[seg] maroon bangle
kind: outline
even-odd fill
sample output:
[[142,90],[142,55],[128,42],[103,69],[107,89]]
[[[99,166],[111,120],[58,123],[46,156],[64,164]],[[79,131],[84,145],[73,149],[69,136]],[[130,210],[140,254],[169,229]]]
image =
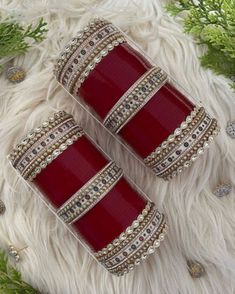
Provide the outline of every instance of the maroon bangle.
[[165,179],[170,179],[192,164],[199,155],[203,153],[205,149],[217,134],[219,130],[216,120],[210,117],[203,107],[196,106],[182,93],[175,87],[165,72],[152,64],[129,44],[128,40],[120,30],[105,20],[95,19],[68,43],[59,58],[55,70],[57,79],[75,98],[82,97],[85,103],[93,108],[106,128],[115,134],[119,135],[136,154],[159,176]]
[[72,228],[81,241],[85,243],[96,259],[112,273],[119,275],[126,273],[155,250],[163,239],[167,229],[164,215],[155,208],[154,204],[132,187],[123,175],[122,169],[117,166],[114,162],[109,160],[90,140],[74,120],[72,116],[64,112],[60,111],[49,117],[42,125],[31,132],[14,148],[9,157],[15,169],[27,180],[31,181],[46,198],[47,203],[51,205],[57,214],[66,224]]

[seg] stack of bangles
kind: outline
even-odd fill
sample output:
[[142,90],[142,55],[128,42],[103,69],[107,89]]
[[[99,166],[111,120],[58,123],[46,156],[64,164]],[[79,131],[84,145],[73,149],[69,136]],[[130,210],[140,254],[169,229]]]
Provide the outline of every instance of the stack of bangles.
[[72,116],[63,111],[59,111],[52,115],[37,128],[30,132],[10,153],[9,158],[13,166],[25,180],[31,181],[44,197],[48,204],[56,213],[74,232],[92,254],[108,271],[119,276],[127,273],[158,248],[167,231],[167,225],[164,216],[146,196],[134,189],[123,175],[123,171],[97,148],[74,120]]
[[182,93],[178,90],[165,72],[153,64],[131,45],[131,43],[122,31],[106,20],[100,19],[94,19],[73,38],[64,49],[57,61],[54,72],[58,81],[76,98],[81,97],[86,104],[91,106],[105,127],[114,134],[118,134],[121,138],[156,175],[168,180],[180,173],[183,169],[191,165],[204,151],[219,132],[217,121],[208,114],[203,107],[193,103]]

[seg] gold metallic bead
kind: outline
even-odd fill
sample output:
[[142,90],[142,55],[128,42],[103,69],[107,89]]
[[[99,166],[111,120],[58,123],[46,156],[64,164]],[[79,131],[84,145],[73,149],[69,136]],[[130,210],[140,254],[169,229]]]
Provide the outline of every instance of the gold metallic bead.
[[7,79],[11,82],[14,83],[18,83],[22,82],[25,78],[26,77],[26,73],[24,69],[21,67],[17,66],[13,66],[13,67],[8,68],[6,72]]
[[190,274],[192,277],[193,278],[198,278],[202,277],[205,273],[205,269],[203,265],[200,263],[196,261],[188,260],[187,263],[188,270]]

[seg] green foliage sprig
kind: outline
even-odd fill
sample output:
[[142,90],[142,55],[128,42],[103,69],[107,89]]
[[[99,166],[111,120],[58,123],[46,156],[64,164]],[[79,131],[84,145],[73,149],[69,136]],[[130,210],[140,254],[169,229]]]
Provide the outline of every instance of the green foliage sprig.
[[0,294],[38,294],[40,293],[36,290],[30,285],[22,280],[21,273],[13,267],[12,266],[8,264],[8,260],[7,256],[4,251],[0,250]]
[[17,22],[8,20],[0,22],[0,58],[11,56],[16,56],[14,55],[25,53],[29,47],[29,45],[27,42],[27,38],[31,38],[37,42],[41,41],[45,38],[44,33],[48,31],[45,27],[48,24],[41,17],[39,21],[35,28],[32,24],[25,28]]
[[176,1],[167,5],[166,8],[169,13],[174,16],[178,15],[182,17],[183,21],[184,31],[194,36],[198,40],[199,44],[203,44],[207,46],[207,52],[200,57],[201,65],[212,70],[217,74],[222,74],[232,80],[231,86],[235,89],[235,0],[179,0],[181,1]]

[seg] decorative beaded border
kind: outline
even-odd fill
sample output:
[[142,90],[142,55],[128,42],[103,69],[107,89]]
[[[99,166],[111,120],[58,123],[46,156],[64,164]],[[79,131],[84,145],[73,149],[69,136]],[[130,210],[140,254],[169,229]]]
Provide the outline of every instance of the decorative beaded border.
[[76,36],[69,41],[62,51],[58,59],[54,69],[54,73],[59,80],[60,76],[60,75],[63,68],[73,53],[77,48],[79,46],[93,33],[103,26],[109,23],[109,22],[103,19],[97,18],[92,20],[89,24],[79,31]]
[[110,162],[98,173],[90,180],[76,193],[58,209],[57,213],[59,217],[61,217],[65,223],[71,224],[79,219],[86,213],[106,195],[120,179],[123,174],[122,169],[117,166],[114,162]]
[[47,133],[43,136],[26,151],[19,160],[15,166],[18,171],[23,175],[25,170],[27,166],[31,165],[34,160],[45,152],[45,148],[46,149],[50,148],[54,143],[56,139],[57,142],[60,139],[69,132],[74,129],[78,131],[80,130],[79,129],[75,122],[72,118],[69,118]]
[[71,136],[73,137],[68,138],[66,141],[61,144],[55,149],[54,149],[52,153],[46,156],[44,160],[40,161],[40,163],[35,169],[28,177],[28,180],[32,181],[43,169],[55,159],[64,151],[71,145],[80,138],[83,134],[84,133],[79,131],[78,133]]
[[200,108],[196,115],[193,119],[187,126],[186,128],[182,130],[182,131],[179,135],[175,137],[173,142],[169,143],[162,151],[161,153],[157,155],[155,153],[155,158],[147,165],[151,167],[155,166],[165,158],[174,150],[180,145],[183,140],[189,136],[194,129],[198,126],[205,115],[206,114],[204,109],[202,108]]
[[50,116],[47,121],[44,121],[41,126],[32,131],[26,136],[24,138],[10,154],[9,156],[11,161],[13,165],[21,174],[25,179],[31,181],[53,160],[66,149],[66,148],[83,135],[83,131],[75,122],[72,117],[63,111],[59,111]]
[[[85,64],[74,73],[70,83],[69,85],[66,85],[70,92],[74,94],[74,86],[78,85],[77,81],[84,82],[84,81],[88,75],[89,75],[90,71],[94,69],[94,65],[98,64],[101,60],[102,58],[108,54],[108,50],[106,49],[108,44],[112,44],[112,42],[117,41],[118,45],[123,42],[125,41],[125,40],[119,32],[115,32],[115,34],[110,35],[110,36],[103,40],[103,41],[98,47],[94,49],[93,54],[92,52],[90,56],[88,56],[84,63]],[[114,47],[116,46],[112,46],[112,50]]]
[[126,228],[124,232],[123,232],[115,239],[105,247],[99,251],[95,253],[95,255],[99,261],[102,261],[111,256],[118,250],[120,250],[123,242],[128,242],[129,238],[133,238],[133,233],[143,228],[144,224],[145,225],[149,218],[149,216],[153,210],[154,206],[154,203],[148,201],[145,207],[142,211],[140,215],[138,215],[137,219],[134,220],[131,225]]
[[207,130],[211,122],[211,117],[210,119],[209,115],[205,115],[199,123],[194,129],[194,130],[187,135],[168,155],[160,161],[153,167],[155,172],[157,175],[163,173],[179,160],[183,156],[187,153],[190,148],[195,144],[195,142],[199,141],[204,132]]
[[68,61],[64,67],[62,71],[60,79],[60,83],[65,84],[69,90],[73,82],[76,78],[80,75],[84,68],[86,68],[88,63],[94,58],[95,52],[102,43],[106,40],[110,39],[111,36],[115,35],[120,34],[118,30],[110,24],[106,24],[108,25],[103,26],[92,34],[79,46],[77,48]]
[[[195,107],[194,109],[186,119],[166,140],[149,155],[144,159],[145,164],[151,168],[155,173],[157,175],[164,178],[165,180],[169,180],[177,175],[183,171],[183,169],[191,165],[194,160],[198,157],[198,155],[203,153],[205,148],[209,145],[206,139],[208,137],[207,134],[212,128],[213,135],[216,136],[219,131],[216,120],[211,118],[205,111],[204,107]],[[213,138],[209,140],[213,140]]]
[[81,85],[85,80],[89,74],[102,59],[104,57],[117,46],[124,42],[126,42],[125,38],[119,33],[117,33],[117,36],[111,36],[110,40],[108,40],[104,41],[103,46],[97,49],[97,53],[96,55],[90,62],[87,66],[81,73],[79,77],[76,76],[76,78],[74,81],[74,83],[68,91],[73,95],[76,96],[79,88],[81,87]]
[[209,127],[207,131],[203,135],[201,139],[193,145],[191,149],[186,153],[184,157],[180,159],[181,160],[171,167],[165,172],[158,176],[162,176],[165,180],[168,180],[174,177],[180,173],[186,168],[190,166],[200,155],[204,153],[205,149],[209,147],[209,143],[213,141],[215,136],[217,136],[220,130],[215,119],[212,119]]
[[131,118],[142,108],[167,81],[167,76],[159,67],[154,67],[149,70],[136,81],[124,94],[113,107],[106,116],[103,122],[104,126],[108,128],[112,133],[118,133]]
[[[173,142],[172,142],[164,148],[160,154],[154,156],[156,157],[147,165],[151,168],[152,168],[162,162],[164,159],[169,157],[172,152],[176,151],[176,150],[181,144],[184,140],[188,138],[195,128],[196,129],[199,125],[201,121],[202,121],[206,114],[203,108],[201,108],[197,114],[193,119],[191,123],[187,126],[187,128],[182,131],[177,137],[176,136]],[[175,154],[176,159],[181,155],[181,151],[177,151],[176,156]],[[169,161],[173,162],[173,158],[171,161],[171,158]]]
[[104,266],[109,270],[113,269],[120,265],[124,263],[134,255],[150,238],[159,227],[162,222],[163,218],[163,215],[161,214],[156,210],[155,210],[152,216],[144,229],[139,232],[131,241],[118,252],[108,259],[103,262]]
[[109,270],[110,272],[119,276],[120,276],[129,272],[129,271],[133,270],[134,266],[138,265],[144,260],[151,254],[155,252],[155,251],[160,245],[161,241],[163,241],[167,233],[168,227],[165,221],[163,220],[162,224],[155,230],[147,242],[142,245],[135,253],[122,264],[117,266],[117,267],[110,269]]
[[[39,155],[41,149],[42,152],[43,147],[50,144],[52,141],[50,137],[47,141],[47,135],[48,133],[53,134],[58,127],[59,124],[62,125],[72,119],[71,118],[71,117],[66,118],[65,116],[64,118],[57,121],[56,124],[54,122],[53,126],[48,127],[45,129],[41,130],[41,132],[34,136],[34,139],[29,141],[23,149],[18,154],[14,161],[14,166],[20,170],[20,165],[21,165],[24,160],[28,161],[28,162],[32,161],[36,154]],[[33,152],[35,145],[39,142],[40,148],[36,151],[35,149]],[[62,128],[61,136],[63,136],[63,130]],[[22,165],[27,166],[26,162]],[[26,157],[30,154],[29,158]],[[21,166],[22,169],[24,167],[22,166]]]
[[150,221],[150,220],[153,216],[156,210],[154,205],[152,205],[150,209],[146,215],[144,217],[143,221],[139,223],[139,225],[135,227],[131,227],[129,230],[131,231],[131,233],[129,232],[125,235],[121,238],[117,238],[118,242],[118,246],[117,244],[114,245],[112,249],[108,248],[107,253],[102,255],[97,258],[101,263],[104,263],[118,253],[123,251],[123,247],[124,248],[130,244],[136,237],[139,234],[144,230]]
[[176,128],[173,134],[169,135],[167,139],[149,155],[144,159],[144,162],[151,167],[157,160],[158,162],[158,157],[163,157],[160,155],[166,151],[168,147],[175,143],[176,139],[180,137],[182,133],[186,130],[187,131],[190,125],[197,116],[203,111],[204,111],[204,108],[195,107],[191,112],[181,124],[178,128]]
[[36,128],[35,129],[30,131],[27,135],[23,137],[19,144],[18,143],[14,149],[13,147],[13,149],[9,155],[11,161],[14,167],[17,162],[17,161],[28,149],[31,145],[32,145],[46,133],[56,126],[59,123],[72,116],[64,111],[58,111],[48,118],[48,120],[43,122],[41,126]]

